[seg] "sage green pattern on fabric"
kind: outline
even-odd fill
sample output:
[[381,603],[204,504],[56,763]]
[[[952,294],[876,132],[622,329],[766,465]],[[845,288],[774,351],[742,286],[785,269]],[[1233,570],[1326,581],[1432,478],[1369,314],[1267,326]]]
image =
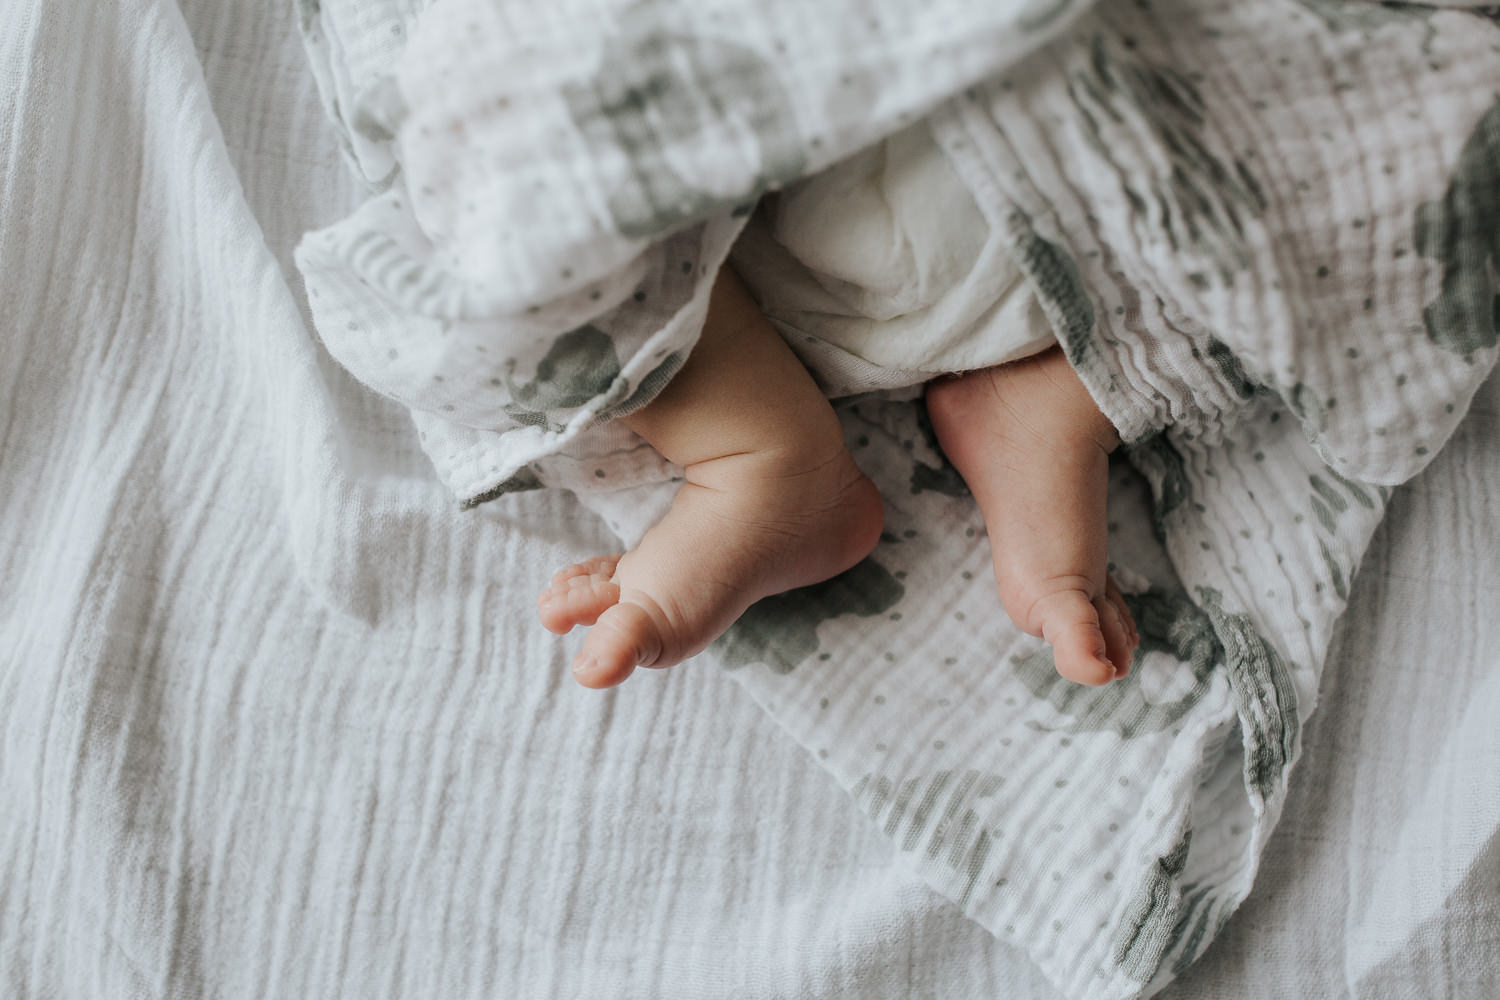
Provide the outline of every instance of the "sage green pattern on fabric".
[[1224,663],[1224,649],[1208,616],[1183,593],[1152,589],[1141,594],[1125,596],[1142,637],[1136,655],[1136,665],[1152,653],[1164,653],[1190,666],[1194,686],[1175,699],[1161,704],[1149,700],[1143,691],[1138,670],[1122,680],[1096,689],[1071,683],[1057,674],[1050,645],[1041,645],[1031,655],[1013,658],[1017,677],[1038,700],[1047,702],[1067,723],[1031,722],[1032,727],[1048,731],[1074,733],[1109,730],[1126,739],[1167,729],[1179,722],[1208,691],[1211,671]]
[[1329,420],[1328,408],[1323,398],[1316,388],[1300,381],[1295,381],[1291,385],[1283,387],[1283,398],[1289,410],[1298,420],[1309,440],[1317,441],[1321,439],[1327,429]]
[[505,405],[505,411],[522,425],[552,426],[547,417],[548,411],[580,407],[610,389],[620,374],[620,366],[612,339],[592,325],[586,325],[558,336],[536,367],[534,375],[529,379],[517,381],[513,378],[514,364],[510,366],[507,380],[512,401]]
[[941,862],[957,874],[962,886],[957,902],[964,907],[973,896],[991,851],[992,839],[972,804],[995,794],[1004,783],[1004,777],[971,769],[961,772],[942,770],[925,778],[913,777],[895,780],[875,774],[864,775],[851,790],[851,795],[904,853],[920,849],[928,860]]
[[1232,911],[1215,905],[1219,900],[1212,887],[1188,883],[1181,887],[1177,919],[1170,933],[1165,953],[1170,955],[1175,949],[1178,953],[1170,968],[1174,976],[1182,973],[1199,957],[1209,941],[1216,937],[1228,921]]
[[909,480],[911,492],[933,491],[950,497],[965,498],[971,495],[967,485],[954,467],[942,453],[925,403],[918,403],[916,409],[917,426],[928,449],[936,458],[936,462],[928,463],[914,456],[912,472]]
[[[1225,159],[1202,135],[1208,122],[1206,105],[1195,83],[1176,67],[1156,64],[1112,45],[1101,34],[1093,38],[1088,68],[1072,74],[1068,87],[1084,134],[1101,151],[1119,138],[1101,128],[1101,121],[1110,121],[1117,129],[1142,128],[1156,140],[1156,148],[1170,157],[1163,170],[1145,181],[1146,191],[1127,185],[1123,191],[1137,214],[1154,216],[1168,236],[1174,250],[1194,249],[1214,262],[1218,279],[1228,285],[1247,264],[1245,217],[1259,215],[1267,206],[1264,192],[1244,158]],[[1209,279],[1201,272],[1193,272],[1195,282],[1206,283]]]
[[1037,235],[1028,219],[1016,212],[1009,221],[1011,231],[1016,235],[1013,252],[1024,273],[1032,281],[1039,300],[1058,328],[1059,342],[1073,365],[1084,365],[1095,329],[1095,319],[1092,301],[1084,287],[1078,268],[1072,257],[1059,246]]
[[909,482],[911,493],[927,491],[936,492],[952,497],[966,497],[971,495],[967,485],[954,467],[945,461],[935,465],[917,462],[914,466]]
[[1239,360],[1227,344],[1216,338],[1210,338],[1206,353],[1207,357],[1218,369],[1225,382],[1230,385],[1242,400],[1248,400],[1254,397],[1257,393],[1266,391],[1265,387],[1250,377]]
[[463,505],[465,509],[470,509],[489,502],[507,494],[535,491],[545,488],[535,471],[529,467],[522,467],[505,480],[495,486],[488,492],[477,495],[465,501]]
[[1157,537],[1165,537],[1167,519],[1184,504],[1191,500],[1191,485],[1186,473],[1183,457],[1165,432],[1160,432],[1129,446],[1130,459],[1149,477],[1156,494],[1156,502],[1153,511],[1153,525]]
[[1309,10],[1334,31],[1359,31],[1367,35],[1388,25],[1400,25],[1415,21],[1424,21],[1432,15],[1432,8],[1420,4],[1373,2],[1361,0],[1296,0],[1299,4]]
[[[703,6],[663,0],[537,5],[504,0],[310,0],[299,9],[319,90],[362,177],[379,193],[351,215],[306,238],[298,253],[320,336],[334,357],[366,385],[412,409],[422,427],[421,443],[442,480],[463,500],[490,496],[524,465],[549,487],[575,483],[575,470],[621,439],[602,425],[648,402],[669,376],[668,355],[686,356],[697,337],[712,279],[758,197],[919,123],[935,105],[1033,52],[1079,17],[1092,0],[1009,0],[978,8],[967,0],[833,0],[813,8],[792,0],[732,0]],[[618,376],[587,402],[563,408],[506,395],[512,385],[524,388],[547,343],[588,324],[614,340]],[[642,456],[632,463],[643,477],[671,475],[670,467]]]
[[1332,546],[1336,546],[1340,531],[1337,518],[1356,504],[1372,511],[1376,508],[1376,495],[1383,501],[1389,493],[1382,487],[1360,485],[1340,475],[1334,469],[1326,469],[1326,475],[1313,474],[1308,478],[1312,492],[1309,503],[1322,535],[1318,541],[1319,552],[1327,573],[1327,580],[1341,600],[1347,600],[1349,595],[1346,570],[1335,556]]
[[1206,613],[1224,646],[1230,684],[1235,694],[1243,727],[1246,785],[1264,801],[1275,795],[1295,754],[1300,726],[1296,689],[1290,677],[1290,667],[1245,614],[1227,613],[1223,608],[1223,595],[1209,587],[1198,587],[1199,604]]
[[1177,923],[1178,889],[1176,882],[1186,866],[1191,842],[1191,831],[1185,831],[1179,844],[1171,851],[1157,860],[1136,899],[1129,905],[1125,922],[1121,925],[1114,943],[1114,960],[1127,974],[1142,982],[1150,980],[1174,943],[1172,932]]
[[[783,83],[773,64],[753,50],[729,40],[680,33],[669,27],[669,10],[660,4],[647,4],[628,10],[603,56],[596,78],[588,85],[570,84],[562,91],[575,124],[601,158],[623,153],[630,165],[627,182],[608,194],[608,208],[617,231],[626,236],[654,236],[705,214],[730,200],[746,215],[760,194],[800,175],[807,161],[805,145]],[[683,176],[671,162],[670,151],[722,122],[725,117],[741,122],[757,146],[759,169],[751,184],[736,192],[713,191]]]
[[[817,365],[828,353],[792,337],[816,377],[837,388],[850,448],[886,498],[886,530],[874,555],[837,579],[760,602],[706,651],[852,794],[908,867],[995,935],[1028,952],[1063,995],[1109,1000],[1147,995],[1202,951],[1247,892],[1280,810],[1329,641],[1388,494],[1443,443],[1494,356],[1496,28],[1484,17],[1320,0],[1169,0],[1083,6],[1051,0],[880,0],[851,19],[849,0],[622,3],[576,26],[555,6],[447,0],[413,42],[448,41],[471,69],[458,89],[436,67],[402,64],[406,112],[396,143],[430,132],[390,191],[300,255],[324,343],[360,379],[412,407],[433,465],[461,497],[561,485],[580,491],[628,546],[669,489],[670,467],[606,420],[646,401],[689,355],[713,274],[740,229],[731,212],[776,186],[904,130],[926,128],[974,219],[1027,277],[1026,324],[1042,313],[1091,393],[1127,439],[1129,461],[1111,470],[1109,554],[1144,636],[1132,676],[1099,692],[1066,686],[1035,639],[1020,633],[1000,609],[982,520],[909,395],[857,396],[878,386]],[[555,52],[515,51],[526,71],[492,87],[487,35],[566,39]],[[362,85],[372,126],[349,131],[379,176],[387,106]],[[410,206],[424,196],[470,240],[445,243]],[[916,289],[891,285],[866,294],[871,317],[906,307]],[[467,15],[515,30],[463,35]],[[891,370],[924,372],[922,357],[895,357]],[[320,22],[346,0],[321,0]]]
[[630,414],[652,400],[670,381],[681,369],[686,360],[686,352],[672,351],[640,381],[628,398],[605,412],[597,419],[601,422],[615,419]]
[[1495,347],[1500,332],[1500,238],[1500,100],[1485,114],[1464,146],[1443,201],[1425,203],[1417,214],[1415,242],[1419,253],[1442,264],[1442,286],[1438,296],[1427,305],[1423,314],[1426,331],[1433,342],[1471,361],[1478,350]]
[[848,614],[867,618],[887,611],[905,596],[905,587],[872,557],[828,581],[763,599],[750,607],[712,646],[724,666],[731,669],[758,662],[777,673],[790,673],[819,650],[818,627],[824,621]]

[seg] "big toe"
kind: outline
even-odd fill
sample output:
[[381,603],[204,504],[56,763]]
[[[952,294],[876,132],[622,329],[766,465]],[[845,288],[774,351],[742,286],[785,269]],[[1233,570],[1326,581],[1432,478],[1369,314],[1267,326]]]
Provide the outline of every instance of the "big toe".
[[621,683],[628,678],[637,666],[654,664],[661,656],[663,645],[660,629],[653,617],[640,605],[627,601],[612,605],[598,616],[572,666],[574,677],[582,685],[593,688],[607,688]]
[[1115,678],[1116,673],[1097,604],[1081,591],[1070,590],[1050,595],[1037,603],[1036,612],[1041,621],[1041,635],[1053,648],[1055,665],[1060,675],[1073,682],[1094,686],[1105,684]]

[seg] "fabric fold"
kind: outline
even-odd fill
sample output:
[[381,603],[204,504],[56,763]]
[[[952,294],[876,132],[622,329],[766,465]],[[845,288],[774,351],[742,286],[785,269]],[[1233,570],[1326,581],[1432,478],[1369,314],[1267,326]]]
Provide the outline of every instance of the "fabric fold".
[[[438,473],[464,502],[553,485],[578,490],[628,546],[670,494],[673,469],[611,419],[649,400],[693,347],[705,288],[731,248],[762,304],[840,406],[852,451],[886,496],[887,532],[872,556],[846,575],[754,606],[708,652],[837,778],[906,863],[993,934],[1019,945],[1066,996],[1120,998],[1150,994],[1197,959],[1247,893],[1282,808],[1333,631],[1392,486],[1416,474],[1446,441],[1496,357],[1498,30],[1484,14],[1324,0],[1157,0],[1096,7],[886,3],[853,20],[845,6],[632,4],[566,29],[577,10],[453,2],[389,21],[412,39],[386,75],[331,91],[345,121],[366,121],[365,177],[397,164],[384,191],[352,217],[306,239],[299,254],[324,343],[359,378],[410,407]],[[934,369],[937,337],[879,338],[930,307],[980,366],[1038,334],[1055,338],[1128,445],[1112,480],[1110,559],[1144,637],[1131,677],[1096,691],[1062,682],[1044,645],[1016,630],[998,609],[981,521],[959,478],[943,460],[912,385]],[[973,220],[952,241],[969,255],[935,294],[910,246],[843,268],[838,251],[868,236],[872,211],[836,175],[914,135],[932,138],[928,192],[950,173]],[[826,247],[777,217],[822,184],[857,209],[822,226]],[[337,73],[337,54],[320,33],[349,10],[325,1],[309,27],[309,47]],[[817,271],[785,295],[788,259]],[[960,293],[973,274],[989,282],[976,298]]]
[[[709,284],[758,198],[918,123],[936,104],[1043,45],[1085,8],[1068,0],[979,5],[963,0],[824,3],[814,14],[798,3],[532,5],[456,0],[433,6],[324,0],[303,6],[302,28],[322,92],[359,173],[380,190],[357,213],[307,237],[297,251],[320,333],[332,354],[360,380],[422,415],[425,448],[444,481],[465,503],[559,478],[553,466],[600,452],[590,431],[650,399],[674,357],[680,361],[696,339]],[[822,381],[849,394],[889,385],[890,360],[848,367],[849,352],[836,345],[804,356],[834,366]],[[667,467],[637,448],[631,483],[661,478]],[[970,295],[971,323],[990,306]],[[911,383],[940,368],[912,365]]]
[[1044,54],[1048,73],[1015,72],[973,90],[937,115],[936,132],[992,222],[1011,228],[1014,253],[1037,289],[1076,368],[1128,442],[1162,431],[1177,440],[1216,439],[1264,393],[1289,409],[1320,456],[1345,477],[1394,486],[1418,473],[1447,439],[1497,356],[1491,262],[1496,258],[1496,145],[1500,138],[1492,26],[1471,14],[1332,3],[1235,5],[1179,4],[1102,6]]

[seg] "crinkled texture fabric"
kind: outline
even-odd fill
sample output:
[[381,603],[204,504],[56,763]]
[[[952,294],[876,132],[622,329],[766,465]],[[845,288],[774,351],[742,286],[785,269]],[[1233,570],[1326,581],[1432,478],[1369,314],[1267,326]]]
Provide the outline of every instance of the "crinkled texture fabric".
[[[972,585],[975,598],[932,662],[889,663],[878,644],[829,644],[784,677],[751,666],[725,674],[690,665],[601,697],[567,678],[568,647],[533,626],[531,600],[553,566],[594,553],[610,539],[563,491],[537,491],[459,513],[422,454],[403,408],[367,390],[326,357],[310,329],[290,249],[299,233],[345,215],[360,199],[337,159],[285,7],[256,0],[15,0],[0,12],[0,580],[0,995],[7,997],[594,997],[713,1000],[744,997],[1058,997],[1019,948],[995,940],[902,866],[927,848],[902,849],[914,810],[934,830],[963,774],[933,796],[908,795],[894,839],[885,833],[913,761],[940,736],[883,716],[869,760],[836,772],[877,770],[894,788],[875,823],[854,811],[820,755],[819,718],[899,708],[894,686],[861,702],[805,691],[804,752],[743,695],[753,686],[777,718],[791,718],[778,685],[849,653],[894,676],[905,666],[960,692],[948,719],[1013,742],[994,758],[1009,785],[1031,780],[1017,731],[991,708],[1048,720],[1053,702],[1019,691],[989,697],[994,610],[972,509],[955,500],[956,521],[898,529],[914,565],[937,536],[963,537],[961,558],[932,601]],[[1453,443],[1395,496],[1353,588],[1281,821],[1249,899],[1205,956],[1166,992],[1175,998],[1498,996],[1500,696],[1500,558],[1500,379],[1495,372]],[[870,470],[891,498],[945,478],[926,450],[920,471],[909,460]],[[995,816],[993,857],[1053,818],[1048,807],[1012,822]],[[1046,888],[1014,874],[1005,891],[1047,893]],[[1143,511],[1116,506],[1117,536]],[[1150,773],[1111,771],[1140,793]],[[1135,868],[1097,886],[1113,893]],[[1044,804],[1067,806],[1072,784]]]
[[[1142,627],[1143,647],[1130,679],[1096,691],[1059,681],[1044,647],[1006,622],[997,607],[976,511],[909,397],[862,398],[842,413],[856,457],[886,489],[888,532],[871,558],[838,579],[758,604],[710,650],[793,736],[816,754],[916,870],[991,932],[1024,948],[1066,996],[1125,997],[1153,992],[1199,956],[1247,893],[1282,806],[1334,627],[1393,485],[1417,473],[1445,443],[1495,359],[1500,212],[1500,32],[1485,14],[1311,0],[1156,0],[1026,14],[954,3],[930,23],[892,2],[862,22],[819,10],[786,33],[780,4],[646,5],[569,25],[572,9],[444,4],[402,28],[414,37],[365,119],[383,121],[398,174],[359,214],[308,239],[300,258],[325,343],[363,381],[412,406],[438,471],[464,500],[544,484],[576,487],[628,544],[671,498],[667,470],[607,419],[645,401],[695,337],[705,289],[757,195],[805,177],[927,115],[926,125],[985,223],[981,248],[997,237],[1085,383],[1130,446],[1113,484],[1110,557]],[[533,354],[479,362],[502,327]],[[884,357],[868,374],[920,371],[927,359]],[[460,135],[485,155],[451,157],[436,136]],[[491,58],[498,23],[515,59]]]
[[934,126],[994,224],[1010,227],[1019,259],[1041,293],[1075,368],[1128,442],[1164,429],[1174,442],[1219,438],[1268,394],[1290,410],[1321,459],[1348,477],[1392,485],[1412,477],[1447,439],[1496,357],[1495,259],[1500,252],[1500,101],[1494,27],[1489,19],[1463,13],[1310,0],[1303,3],[1106,5],[1046,52],[1047,73],[1020,72],[988,82],[943,109]]
[[[759,197],[878,143],[886,176],[864,184],[866,200],[882,198],[882,184],[912,192],[884,236],[900,255],[902,297],[924,287],[889,337],[865,331],[873,288],[854,302],[830,289],[846,322],[809,322],[808,306],[827,314],[829,304],[793,294],[766,306],[832,394],[916,384],[953,366],[982,367],[1035,349],[1050,337],[1006,253],[1007,236],[955,200],[970,201],[919,120],[939,102],[1035,49],[1077,14],[1068,2],[989,4],[843,1],[814,8],[795,2],[531,4],[460,0],[437,4],[325,0],[304,6],[303,29],[325,100],[357,171],[379,191],[354,215],[307,237],[298,253],[320,334],[335,357],[366,384],[411,407],[439,476],[467,503],[538,485],[573,486],[573,465],[607,466],[637,482],[660,480],[673,472],[652,450],[603,428],[651,398],[679,367],[701,329],[709,286]],[[965,257],[931,239],[933,219],[917,210],[929,204],[964,221],[975,252]],[[818,235],[813,242],[868,246],[870,216],[851,198],[843,215],[865,226],[860,233]],[[936,174],[957,198],[935,197],[916,184]],[[905,354],[868,351],[875,338],[906,344]],[[912,329],[945,331],[938,344],[903,336]],[[772,299],[783,282],[768,280],[757,292]],[[1015,342],[974,352],[998,334]],[[1029,323],[1026,335],[1007,321],[1013,314]]]

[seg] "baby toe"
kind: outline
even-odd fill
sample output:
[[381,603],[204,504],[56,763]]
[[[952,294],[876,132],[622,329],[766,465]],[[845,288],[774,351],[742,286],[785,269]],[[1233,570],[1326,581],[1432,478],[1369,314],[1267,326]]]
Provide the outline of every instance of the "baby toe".
[[1042,636],[1053,648],[1055,665],[1060,675],[1073,682],[1093,686],[1105,684],[1115,677],[1115,669],[1108,656],[1109,649],[1101,623],[1099,610],[1086,594],[1080,591],[1066,591],[1049,596],[1038,603],[1037,611],[1042,621]]
[[565,634],[577,625],[592,625],[605,611],[619,601],[619,586],[603,575],[576,575],[555,583],[542,593],[538,601],[538,615],[544,627],[557,634]]
[[617,603],[599,615],[572,666],[575,679],[586,687],[603,688],[616,685],[627,679],[638,665],[654,665],[662,651],[662,640],[655,622],[644,609],[634,603]]
[[1107,595],[1094,601],[1106,647],[1106,657],[1113,666],[1115,678],[1124,677],[1128,672],[1135,644],[1127,617],[1120,604]]
[[612,577],[619,560],[623,557],[619,554],[594,557],[579,563],[568,566],[554,574],[550,582],[551,586],[556,587],[578,577],[601,576],[608,578]]

